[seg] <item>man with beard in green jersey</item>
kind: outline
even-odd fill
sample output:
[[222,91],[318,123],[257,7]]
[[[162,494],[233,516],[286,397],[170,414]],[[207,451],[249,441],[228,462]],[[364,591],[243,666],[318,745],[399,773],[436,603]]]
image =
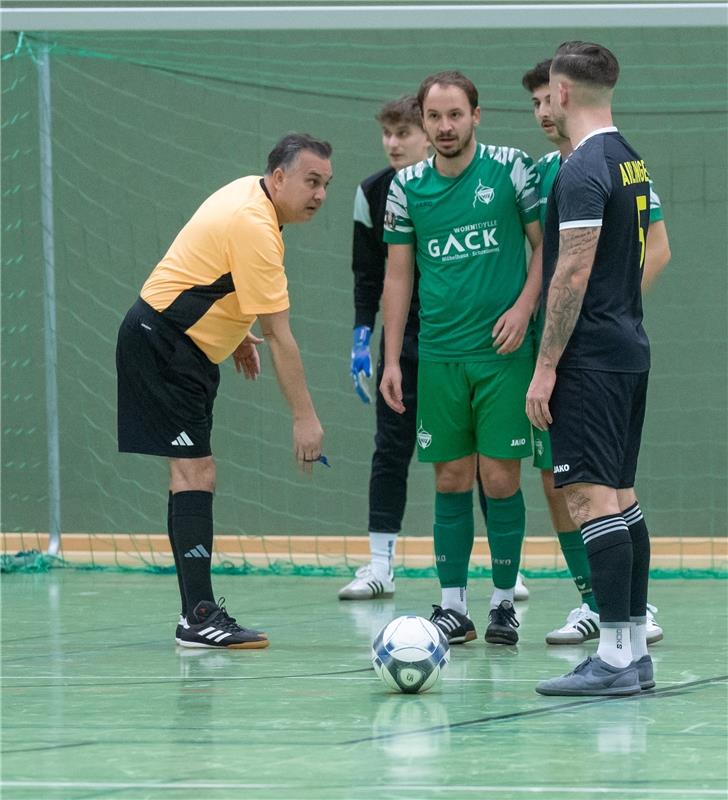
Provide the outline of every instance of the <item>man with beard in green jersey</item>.
[[[383,298],[386,338],[385,365],[380,388],[387,404],[398,413],[404,412],[399,358],[412,289],[415,257],[420,271],[420,359],[418,377],[417,441],[419,461],[434,463],[436,480],[434,546],[442,597],[431,618],[453,645],[476,639],[475,627],[468,614],[466,587],[469,561],[473,543],[473,487],[477,470],[487,499],[489,540],[494,587],[485,641],[495,644],[514,644],[519,640],[513,602],[525,525],[525,510],[520,487],[520,460],[531,454],[530,427],[522,408],[533,364],[532,316],[538,302],[541,283],[541,230],[538,215],[538,177],[530,157],[513,147],[478,144],[474,134],[480,119],[477,88],[462,72],[444,71],[427,77],[417,92],[425,130],[435,151],[434,156],[397,172],[388,195],[384,237],[390,251]],[[526,239],[534,250],[527,270]]]

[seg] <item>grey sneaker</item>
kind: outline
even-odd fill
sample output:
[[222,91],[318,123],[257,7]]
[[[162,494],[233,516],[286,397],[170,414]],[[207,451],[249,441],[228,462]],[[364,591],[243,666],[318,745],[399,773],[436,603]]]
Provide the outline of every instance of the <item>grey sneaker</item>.
[[648,690],[655,687],[653,664],[651,657],[646,655],[632,663],[637,669],[641,690]]
[[622,696],[636,694],[641,691],[638,670],[634,663],[624,668],[613,667],[598,657],[586,657],[572,672],[559,677],[539,682],[536,687],[536,692],[545,695],[568,696]]

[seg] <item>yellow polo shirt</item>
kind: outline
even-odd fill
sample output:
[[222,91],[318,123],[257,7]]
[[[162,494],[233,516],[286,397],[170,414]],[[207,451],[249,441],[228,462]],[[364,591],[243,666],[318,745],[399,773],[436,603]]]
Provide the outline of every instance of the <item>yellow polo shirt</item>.
[[259,314],[276,313],[289,307],[284,261],[284,245],[274,206],[263,186],[261,176],[248,176],[231,182],[208,197],[178,234],[167,253],[151,273],[141,290],[141,298],[188,335],[213,363],[220,363],[240,344]]

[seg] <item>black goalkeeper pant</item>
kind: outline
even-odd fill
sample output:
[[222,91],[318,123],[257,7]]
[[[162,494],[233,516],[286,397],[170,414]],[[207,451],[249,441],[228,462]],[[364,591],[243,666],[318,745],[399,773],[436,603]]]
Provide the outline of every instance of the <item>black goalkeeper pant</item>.
[[408,471],[415,445],[416,434],[418,350],[417,337],[405,333],[400,364],[402,375],[403,401],[406,408],[404,414],[397,414],[388,407],[379,390],[384,366],[384,338],[383,334],[376,376],[376,419],[375,450],[373,455],[369,489],[369,532],[398,533],[401,529],[406,504]]

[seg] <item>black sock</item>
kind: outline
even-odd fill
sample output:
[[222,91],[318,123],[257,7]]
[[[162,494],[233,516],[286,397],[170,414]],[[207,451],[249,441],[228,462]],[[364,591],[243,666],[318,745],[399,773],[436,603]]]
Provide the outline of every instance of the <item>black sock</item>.
[[648,530],[638,502],[636,502],[622,513],[628,526],[632,543],[633,557],[631,588],[631,616],[641,618],[646,617],[646,613],[650,559],[650,543]]
[[600,616],[601,622],[628,622],[630,617],[630,605],[632,562],[632,541],[626,523],[621,515],[608,515],[588,521],[580,526],[590,564],[592,585]]
[[172,530],[178,556],[178,569],[186,598],[186,608],[188,617],[200,601],[214,601],[211,579],[211,559],[213,536],[212,493],[203,491],[182,491],[174,494],[172,502]]
[[167,531],[174,559],[179,590],[181,601],[181,615],[186,617],[187,609],[186,597],[183,583],[178,550],[175,544],[172,525],[173,503],[173,495],[170,490],[168,497],[167,522]]

